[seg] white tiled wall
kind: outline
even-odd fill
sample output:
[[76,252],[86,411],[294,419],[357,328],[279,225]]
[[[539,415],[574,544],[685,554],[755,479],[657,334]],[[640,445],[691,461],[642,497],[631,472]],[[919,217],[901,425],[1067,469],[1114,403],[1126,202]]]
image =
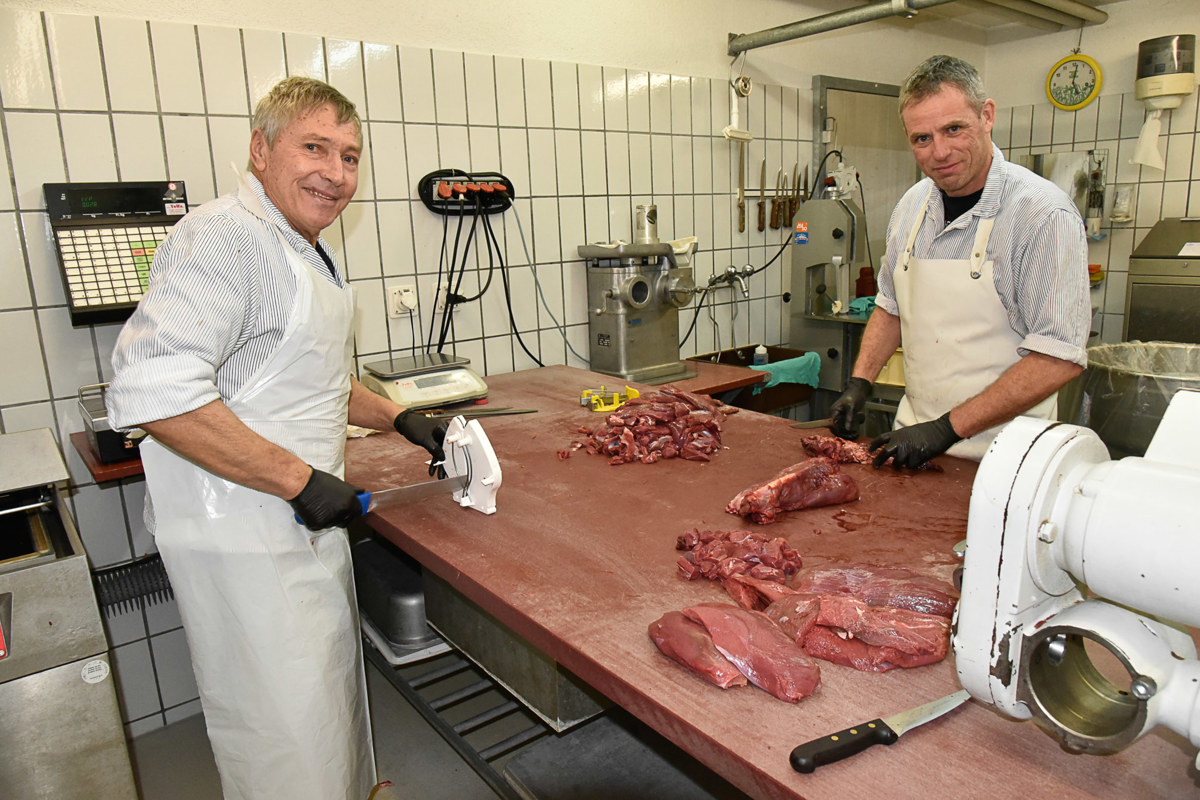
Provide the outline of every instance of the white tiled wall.
[[[0,433],[49,426],[63,441],[83,427],[75,404],[78,387],[106,380],[119,325],[70,326],[42,194],[43,182],[183,179],[193,206],[233,188],[229,162],[245,166],[251,105],[286,74],[309,74],[329,80],[356,102],[365,121],[366,158],[357,198],[326,236],[339,250],[357,291],[356,356],[360,363],[424,344],[444,222],[416,200],[416,181],[437,168],[501,172],[516,185],[516,207],[495,220],[512,287],[512,312],[525,344],[544,364],[585,364],[569,352],[557,319],[575,351],[587,357],[585,270],[575,248],[586,242],[631,238],[634,206],[657,203],[661,239],[698,236],[697,284],[730,265],[763,264],[776,252],[781,233],[736,232],[736,150],[720,133],[729,120],[729,93],[724,81],[589,65],[464,53],[273,32],[0,8],[0,132],[9,179],[0,183],[0,386]],[[133,734],[199,711],[176,606],[168,603],[108,619],[127,724]],[[72,476],[74,513],[95,567],[107,566],[153,550],[141,520],[145,484],[139,478],[97,485],[69,443],[64,449]],[[781,294],[788,283],[781,260],[751,282],[751,299],[735,301],[728,287],[714,294],[713,323],[707,309],[683,349],[685,355],[754,342],[780,343],[784,336]],[[758,85],[740,119],[756,135],[749,147],[749,165],[767,159],[768,174],[810,158],[811,96],[807,90]],[[486,376],[535,366],[513,337],[499,279],[484,297],[456,312],[453,349]],[[417,320],[387,318],[384,289],[393,283],[416,283],[422,312]],[[463,287],[473,294],[487,265],[486,254],[476,256]],[[681,316],[681,333],[691,325],[690,308]]]
[[[1065,112],[1048,103],[1000,109],[993,135],[995,143],[1010,156],[1042,153],[1106,149],[1109,157],[1106,179],[1106,212],[1099,239],[1092,238],[1089,247],[1090,263],[1100,264],[1107,274],[1103,281],[1092,289],[1092,306],[1097,309],[1093,326],[1103,344],[1121,341],[1130,254],[1160,218],[1200,215],[1200,149],[1196,149],[1197,119],[1197,94],[1186,97],[1179,108],[1165,113],[1159,145],[1165,159],[1165,171],[1129,163],[1145,117],[1145,105],[1131,93],[1102,96],[1079,112]],[[1129,186],[1134,194],[1134,219],[1129,222],[1113,222],[1108,218],[1116,186]]]

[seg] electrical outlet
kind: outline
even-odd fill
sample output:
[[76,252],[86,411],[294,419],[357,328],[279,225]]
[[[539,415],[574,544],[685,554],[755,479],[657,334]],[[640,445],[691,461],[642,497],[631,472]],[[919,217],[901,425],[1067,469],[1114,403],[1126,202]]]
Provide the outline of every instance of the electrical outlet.
[[387,299],[388,317],[393,318],[399,318],[413,313],[417,308],[418,304],[416,288],[413,284],[398,284],[387,287]]

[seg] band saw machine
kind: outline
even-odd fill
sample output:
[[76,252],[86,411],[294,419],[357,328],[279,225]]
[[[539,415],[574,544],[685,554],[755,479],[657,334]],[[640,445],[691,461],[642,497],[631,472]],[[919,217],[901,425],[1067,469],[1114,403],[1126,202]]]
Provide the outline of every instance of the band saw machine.
[[1200,489],[1197,447],[1200,442],[1200,392],[1181,390],[1171,401],[1144,456],[1111,461],[1104,443],[1090,429],[1023,416],[1002,429],[979,466],[971,497],[961,599],[956,612],[953,641],[959,679],[970,695],[1017,719],[1033,719],[1068,750],[1096,754],[1118,752],[1160,724],[1200,746],[1200,663],[1190,627],[1200,626],[1200,531],[1195,518]]

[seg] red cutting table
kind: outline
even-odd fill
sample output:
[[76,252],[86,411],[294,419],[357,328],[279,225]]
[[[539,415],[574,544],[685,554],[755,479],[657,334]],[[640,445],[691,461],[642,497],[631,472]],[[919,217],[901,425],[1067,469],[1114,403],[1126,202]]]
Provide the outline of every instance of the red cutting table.
[[[792,429],[786,420],[745,411],[727,419],[723,449],[708,463],[673,460],[615,466],[580,449],[563,462],[555,455],[603,419],[578,405],[579,392],[613,379],[566,366],[488,377],[492,404],[538,408],[538,413],[482,420],[504,470],[496,514],[489,516],[434,497],[412,507],[392,507],[368,517],[371,526],[533,645],[755,798],[899,798],[988,797],[1121,798],[1179,797],[1198,793],[1190,765],[1195,751],[1183,738],[1159,728],[1119,754],[1100,757],[1068,754],[1030,722],[1014,721],[975,701],[903,737],[891,747],[877,747],[809,775],[797,775],[787,762],[791,749],[802,742],[943,696],[959,688],[951,657],[930,667],[874,675],[822,662],[822,685],[816,694],[793,706],[751,686],[724,691],[697,679],[661,655],[647,636],[647,626],[665,612],[701,602],[729,602],[719,585],[678,578],[676,536],[692,528],[730,530],[754,526],[723,511],[734,494],[804,457],[799,440],[812,432]],[[950,549],[964,537],[975,463],[942,457],[945,472],[897,473],[856,464],[845,467],[859,483],[862,498],[853,504],[793,513],[762,531],[787,538],[809,565],[854,561],[906,566],[948,579],[959,562]],[[421,453],[392,433],[349,442],[347,449],[348,480],[372,490],[427,480]]]

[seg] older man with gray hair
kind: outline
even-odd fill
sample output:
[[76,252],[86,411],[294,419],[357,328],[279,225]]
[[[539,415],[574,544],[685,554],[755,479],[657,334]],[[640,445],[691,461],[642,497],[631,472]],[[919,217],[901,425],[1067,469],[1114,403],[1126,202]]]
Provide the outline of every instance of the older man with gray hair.
[[114,376],[107,398],[110,417],[118,428],[141,427],[149,434],[140,448],[148,489],[146,518],[171,579],[190,649],[206,723],[226,798],[364,800],[376,782],[349,545],[344,526],[363,513],[354,487],[341,480],[347,423],[381,429],[392,427],[432,455],[431,472],[441,460],[445,427],[364,389],[351,375],[353,301],[350,286],[321,232],[336,220],[356,192],[362,147],[361,122],[352,102],[326,83],[294,76],[279,83],[256,105],[247,173],[240,176],[237,191],[196,208],[177,224],[155,254],[147,293],[120,334],[113,356]]
[[907,389],[897,412],[894,429],[870,442],[876,468],[891,459],[893,466],[916,468],[942,452],[979,461],[1001,426],[1019,414],[1055,418],[1057,391],[1086,367],[1091,318],[1085,229],[1077,208],[1061,189],[1006,159],[990,139],[996,111],[972,65],[950,56],[933,56],[916,67],[900,89],[900,114],[915,160],[926,177],[903,195],[889,221],[886,254],[878,275],[879,294],[846,390],[830,409],[837,435],[856,437],[859,417],[879,371],[902,344]]

